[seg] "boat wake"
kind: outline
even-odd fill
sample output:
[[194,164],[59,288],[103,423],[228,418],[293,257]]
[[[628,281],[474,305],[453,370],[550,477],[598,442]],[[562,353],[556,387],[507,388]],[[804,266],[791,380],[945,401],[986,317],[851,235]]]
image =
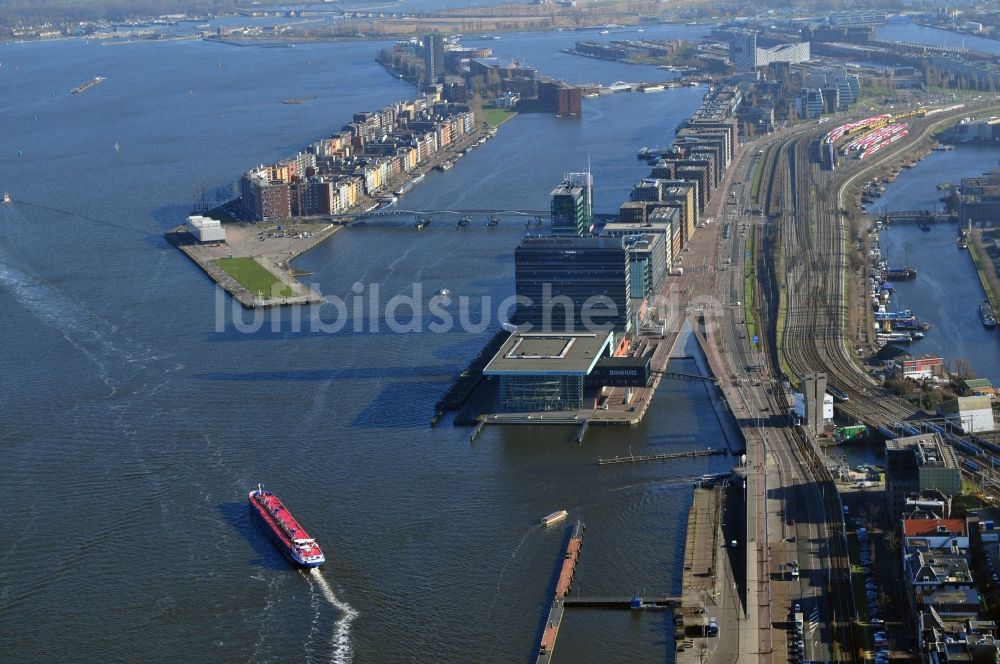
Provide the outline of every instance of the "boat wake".
[[529,529],[514,548],[511,553],[510,557],[505,562],[498,573],[495,592],[490,604],[487,615],[490,622],[498,625],[496,635],[498,641],[500,637],[500,625],[493,620],[493,616],[501,591],[503,579],[509,566],[516,558],[519,552],[528,538],[535,532],[545,528],[540,523],[536,523],[533,527]]
[[352,654],[350,638],[350,626],[359,613],[347,603],[337,597],[332,587],[318,568],[312,568],[307,571],[309,576],[320,589],[323,596],[328,602],[342,614],[336,622],[333,636],[331,640],[332,650],[330,661],[334,664],[346,664],[352,661]]
[[34,278],[0,261],[0,288],[9,292],[17,302],[30,311],[41,321],[59,330],[67,341],[96,365],[101,379],[113,392],[117,390],[119,381],[111,377],[112,365],[118,364],[123,368],[128,367],[134,373],[146,368],[149,363],[161,358],[151,353],[149,349],[140,347],[122,333],[117,326],[75,303],[42,279]]

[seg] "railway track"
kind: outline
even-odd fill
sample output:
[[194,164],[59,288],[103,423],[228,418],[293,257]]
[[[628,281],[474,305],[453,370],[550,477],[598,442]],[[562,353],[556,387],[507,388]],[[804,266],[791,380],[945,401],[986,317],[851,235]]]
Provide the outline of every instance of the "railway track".
[[[792,381],[809,372],[824,371],[849,394],[866,395],[875,388],[855,360],[847,355],[842,333],[848,319],[847,289],[840,275],[846,271],[847,253],[845,249],[846,228],[830,203],[831,187],[810,156],[811,135],[792,138],[774,153],[766,207],[773,222],[765,244],[779,260],[758,259],[763,316],[768,332],[767,348],[773,366],[782,366]],[[827,581],[827,618],[844,659],[856,661],[860,653],[860,635],[855,631],[853,596],[842,504],[823,452],[797,428],[793,432],[797,452],[816,483],[824,512],[830,571]],[[897,420],[899,415],[865,399],[856,399],[867,417]],[[783,389],[774,391],[780,413],[789,412]],[[783,316],[783,334],[777,335],[778,319]]]
[[[793,384],[804,374],[821,370],[848,397],[839,403],[839,410],[874,428],[906,435],[937,428],[923,421],[924,413],[880,387],[867,375],[847,334],[851,326],[849,291],[851,240],[841,201],[844,191],[851,183],[899,157],[901,148],[892,149],[872,163],[849,162],[839,172],[821,171],[811,149],[822,130],[793,136],[771,150],[765,207],[771,223],[763,239],[754,244],[766,248],[756,259],[758,315],[766,331],[764,348],[776,375],[783,374]],[[793,434],[798,454],[820,488],[826,518],[831,573],[826,597],[830,620],[843,653],[856,661],[860,636],[854,628],[854,611],[842,507],[826,458],[813,439],[796,428]],[[1000,492],[1000,454],[976,454],[976,448],[963,450],[960,442],[955,451],[964,457],[963,472],[991,490]],[[772,391],[779,414],[789,412],[784,390]],[[922,128],[921,140],[945,118],[940,118]],[[977,472],[966,462],[975,457],[984,467]]]

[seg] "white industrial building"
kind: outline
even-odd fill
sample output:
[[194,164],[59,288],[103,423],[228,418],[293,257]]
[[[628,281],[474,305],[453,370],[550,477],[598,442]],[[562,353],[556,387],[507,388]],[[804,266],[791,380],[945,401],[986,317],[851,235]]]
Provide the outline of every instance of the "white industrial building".
[[[805,422],[806,412],[805,396],[799,392],[794,392],[794,402],[793,411],[798,419]],[[829,394],[824,392],[823,405],[823,421],[826,422],[832,421],[834,417],[834,398]]]
[[187,219],[187,224],[189,232],[201,243],[220,242],[226,242],[225,230],[222,226],[220,221],[216,220],[200,215],[190,215]]
[[973,433],[993,431],[995,428],[990,397],[985,396],[974,396],[970,397],[962,397],[941,403],[938,408],[939,414],[961,428],[964,433]]

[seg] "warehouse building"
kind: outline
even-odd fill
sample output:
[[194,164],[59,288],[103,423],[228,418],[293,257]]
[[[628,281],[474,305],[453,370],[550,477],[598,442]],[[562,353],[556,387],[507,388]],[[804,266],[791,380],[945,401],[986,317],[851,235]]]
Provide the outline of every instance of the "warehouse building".
[[220,221],[200,215],[191,215],[187,217],[187,228],[190,233],[199,243],[226,242],[226,237],[225,230],[222,226]]
[[992,431],[996,428],[993,417],[991,399],[987,396],[969,396],[943,402],[938,407],[939,414],[961,428],[964,433],[975,433]]

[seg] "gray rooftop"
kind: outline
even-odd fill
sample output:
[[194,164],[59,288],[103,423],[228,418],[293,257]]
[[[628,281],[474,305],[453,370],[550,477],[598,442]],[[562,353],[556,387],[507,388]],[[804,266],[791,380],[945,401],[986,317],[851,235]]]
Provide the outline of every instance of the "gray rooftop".
[[600,358],[605,355],[612,341],[612,332],[603,333],[513,333],[483,370],[484,375],[570,375],[587,376]]
[[951,448],[944,444],[940,434],[932,432],[912,436],[899,438],[886,441],[885,448],[887,452],[912,451],[916,457],[917,466],[957,468],[958,463]]

